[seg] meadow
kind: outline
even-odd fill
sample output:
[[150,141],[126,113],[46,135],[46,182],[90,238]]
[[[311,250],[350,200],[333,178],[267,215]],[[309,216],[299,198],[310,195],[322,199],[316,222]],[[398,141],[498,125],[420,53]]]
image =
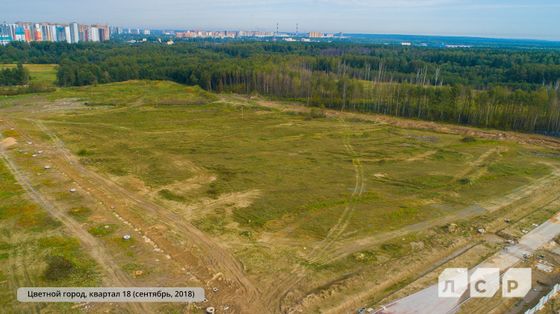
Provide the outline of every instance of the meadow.
[[[122,235],[135,229],[114,218],[114,211],[129,206],[129,212],[145,220],[135,220],[143,230],[180,254],[186,247],[177,225],[170,224],[169,217],[191,223],[207,236],[225,247],[243,266],[243,273],[259,284],[264,302],[279,311],[280,305],[293,306],[309,295],[320,295],[322,291],[337,291],[327,302],[318,300],[311,308],[333,305],[364,288],[364,278],[377,278],[367,284],[376,294],[366,301],[373,304],[388,294],[404,287],[431,263],[447,257],[455,248],[479,240],[476,229],[483,225],[500,231],[505,216],[520,222],[501,231],[517,234],[520,225],[526,228],[548,218],[553,212],[543,204],[555,195],[560,157],[555,149],[496,137],[461,134],[445,131],[446,126],[432,129],[414,127],[415,120],[407,120],[407,127],[364,115],[348,114],[290,103],[275,102],[259,97],[209,93],[198,87],[186,86],[166,81],[130,81],[92,86],[60,88],[52,92],[8,98],[0,104],[0,108],[16,126],[15,130],[5,129],[2,135],[24,141],[19,130],[51,152],[44,159],[32,158],[11,149],[18,163],[33,173],[42,171],[41,161],[52,160],[56,169],[35,183],[50,193],[67,213],[107,247],[121,269],[138,283],[169,282],[170,278],[183,281],[184,271],[171,260],[167,266],[151,248],[122,240]],[[129,204],[130,198],[117,200],[106,191],[95,191],[95,177],[81,169],[82,165],[126,190],[121,196],[139,197],[154,203],[165,220],[159,221],[142,206]],[[85,193],[67,193],[74,180]],[[449,222],[457,223],[455,232],[448,231]],[[411,267],[409,273],[401,271],[404,265]],[[75,157],[80,167],[71,164]],[[71,156],[64,155],[67,148]]]
[[[400,128],[378,123],[312,116],[300,113],[287,113],[261,106],[255,101],[237,102],[225,96],[218,97],[199,90],[167,82],[134,82],[66,89],[50,94],[49,100],[72,99],[82,102],[87,106],[107,105],[98,109],[51,115],[43,120],[85,164],[111,176],[141,185],[141,189],[182,208],[187,219],[193,218],[203,230],[215,233],[232,232],[279,232],[288,228],[292,237],[315,240],[324,238],[346,207],[351,207],[351,216],[344,234],[348,236],[366,236],[454,213],[472,204],[504,194],[549,173],[551,169],[537,155],[538,149],[509,142],[480,139],[466,140],[463,136]],[[200,199],[217,200],[228,195],[237,195],[231,199],[232,210],[217,208],[210,210],[191,205]],[[359,193],[353,193],[358,179],[361,186]]]

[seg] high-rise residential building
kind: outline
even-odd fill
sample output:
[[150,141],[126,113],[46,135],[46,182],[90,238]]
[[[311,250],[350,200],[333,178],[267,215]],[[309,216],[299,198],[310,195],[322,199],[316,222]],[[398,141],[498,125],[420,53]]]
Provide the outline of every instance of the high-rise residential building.
[[13,40],[13,37],[11,33],[11,30],[8,24],[4,24],[0,25],[0,45],[5,45],[9,43]]
[[20,29],[22,38],[22,41],[29,42],[30,42],[33,40],[32,33],[32,27],[31,23],[21,22],[17,22],[16,24],[19,29]]
[[110,29],[108,25],[92,25],[93,28],[94,26],[97,30],[98,34],[98,40],[95,41],[106,41],[110,40]]
[[79,41],[84,42],[85,42],[89,41],[89,27],[91,26],[85,25],[79,25]]
[[57,41],[59,42],[63,42],[67,40],[65,27],[60,25],[57,25],[56,28],[56,33]]
[[100,32],[100,40],[103,41],[109,41],[110,39],[110,28],[106,25],[99,28]]
[[51,33],[52,39],[53,42],[57,42],[59,41],[57,35],[57,26],[53,24],[52,24],[50,25],[49,26],[49,32]]
[[94,42],[98,42],[100,41],[99,36],[99,29],[96,27],[92,27],[94,26],[90,27],[89,26],[88,33],[88,41]]
[[309,38],[323,38],[324,36],[324,34],[320,32],[310,32],[308,35]]
[[110,26],[109,28],[110,34],[117,34],[119,35],[125,33],[125,30],[121,27]]
[[17,41],[26,41],[26,34],[24,28],[21,26],[17,26],[16,24],[15,29],[15,35],[14,40]]
[[4,35],[9,37],[12,41],[15,40],[15,25],[13,24],[4,24],[0,25],[0,34],[4,34]]
[[6,23],[0,23],[0,41],[3,45],[13,41],[20,41],[31,42],[36,41],[59,42],[75,43],[82,42],[93,42],[106,41],[110,40],[111,32],[118,32],[118,29],[107,25],[81,25],[75,22],[68,24],[40,23],[17,22],[12,24]]
[[69,26],[64,26],[65,38],[67,43],[72,43],[71,33],[70,28]]
[[80,37],[79,24],[74,22],[69,25],[70,31],[70,38],[71,38],[70,42],[73,43],[77,43],[80,41]]
[[11,36],[10,36],[6,34],[0,34],[0,45],[6,45],[13,41],[12,40]]
[[37,41],[43,41],[43,37],[42,28],[40,24],[34,24],[33,27],[32,36],[32,40]]
[[27,42],[31,42],[33,40],[32,36],[32,32],[30,28],[25,28],[24,26],[25,40]]
[[52,41],[52,37],[49,32],[48,25],[47,23],[44,23],[40,25],[41,31],[43,35],[43,41]]

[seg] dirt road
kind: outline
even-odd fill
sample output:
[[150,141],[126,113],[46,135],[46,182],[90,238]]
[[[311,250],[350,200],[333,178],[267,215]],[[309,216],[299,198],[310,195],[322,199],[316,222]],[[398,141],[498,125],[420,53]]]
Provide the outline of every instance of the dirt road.
[[[61,210],[54,205],[38,191],[34,188],[29,179],[10,158],[8,154],[4,149],[0,147],[0,154],[5,163],[18,182],[27,193],[31,200],[48,212],[53,217],[62,222],[68,231],[80,241],[83,247],[97,263],[103,271],[104,275],[104,283],[107,286],[120,287],[127,287],[134,286],[127,275],[123,272],[106,251],[102,243],[81,227],[79,223],[74,220]],[[149,313],[149,306],[141,303],[129,303],[125,305],[134,313]]]

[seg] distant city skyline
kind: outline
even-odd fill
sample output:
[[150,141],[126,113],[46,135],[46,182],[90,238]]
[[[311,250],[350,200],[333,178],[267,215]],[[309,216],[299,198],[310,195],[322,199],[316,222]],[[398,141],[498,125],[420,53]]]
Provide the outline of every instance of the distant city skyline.
[[100,23],[130,27],[157,29],[256,30],[275,31],[277,22],[281,32],[295,32],[297,23],[301,32],[310,32],[314,31],[335,33],[394,34],[462,36],[560,40],[560,3],[556,0],[537,0],[531,1],[509,0],[363,0],[290,0],[286,1],[272,0],[250,0],[242,1],[212,0],[206,1],[154,0],[97,0],[94,9],[84,7],[83,3],[73,0],[50,0],[47,6],[43,0],[10,1],[2,6],[2,18],[8,22],[23,21],[56,21],[69,23],[74,21],[91,24]]

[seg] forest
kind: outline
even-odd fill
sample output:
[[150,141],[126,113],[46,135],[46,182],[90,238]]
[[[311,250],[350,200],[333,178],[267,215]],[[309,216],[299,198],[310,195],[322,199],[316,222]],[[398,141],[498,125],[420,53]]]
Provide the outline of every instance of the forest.
[[501,49],[479,48],[444,49],[344,43],[222,42],[190,42],[169,46],[156,43],[131,44],[121,43],[88,44],[38,43],[29,44],[17,43],[0,48],[0,63],[59,63],[57,78],[59,86],[79,86],[137,79],[169,80],[188,85],[197,85],[209,91],[248,94],[259,94],[277,99],[298,101],[310,106],[378,113],[404,117],[518,131],[560,135],[560,51],[551,49]]

